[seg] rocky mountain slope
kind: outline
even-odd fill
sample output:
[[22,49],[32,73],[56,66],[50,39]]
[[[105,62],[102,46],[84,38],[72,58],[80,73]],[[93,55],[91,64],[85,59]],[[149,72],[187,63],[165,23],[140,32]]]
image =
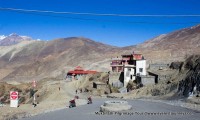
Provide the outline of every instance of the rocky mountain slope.
[[200,55],[192,55],[194,56],[190,56],[185,62],[185,63],[182,68],[180,72],[182,73],[180,74],[184,74],[186,75],[179,83],[179,88],[178,90],[179,94],[183,95],[183,96],[187,97],[192,94],[193,94],[193,93],[197,95],[198,93],[199,95],[200,89]]
[[155,50],[159,50],[174,49],[181,49],[186,48],[184,49],[191,48],[200,47],[200,25],[199,25],[192,27],[183,29],[167,34],[163,34],[157,37],[147,41],[140,45],[139,47],[143,48],[147,48]]
[[84,67],[86,69],[93,69],[99,71],[109,71],[110,58],[116,54],[120,54],[121,49],[93,41],[86,38],[82,38],[72,37],[70,38],[66,38],[58,39],[46,42],[44,41],[24,41],[18,44],[10,46],[0,46],[0,69],[1,73],[0,80],[25,80],[40,79],[44,77],[55,77],[60,75],[61,78],[63,78],[67,71],[79,65]]
[[168,63],[174,61],[182,61],[189,56],[193,54],[198,54],[200,50],[200,25],[199,25],[179,30],[168,34],[164,34],[152,39],[145,42],[139,45],[134,49],[137,51],[139,51],[144,54],[144,55],[149,61],[149,63],[164,62]]

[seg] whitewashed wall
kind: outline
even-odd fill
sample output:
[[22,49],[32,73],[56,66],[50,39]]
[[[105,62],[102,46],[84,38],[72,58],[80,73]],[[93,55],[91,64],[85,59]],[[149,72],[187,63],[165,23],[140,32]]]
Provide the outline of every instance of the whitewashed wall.
[[[136,63],[136,76],[139,72],[140,75],[147,75],[146,68],[146,60],[137,60]],[[143,70],[141,73],[139,69],[142,68]]]
[[[135,71],[134,66],[125,66],[124,71],[124,86],[125,88],[130,80],[132,81],[135,80]],[[131,80],[131,76],[132,74],[132,78]],[[129,70],[130,68],[130,72]]]

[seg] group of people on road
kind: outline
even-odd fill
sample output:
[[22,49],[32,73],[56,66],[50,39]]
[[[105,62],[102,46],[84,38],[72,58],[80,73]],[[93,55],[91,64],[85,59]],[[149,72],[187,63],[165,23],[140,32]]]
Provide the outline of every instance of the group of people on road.
[[[83,90],[81,87],[80,89],[76,89],[75,92],[76,95],[75,95],[74,99],[70,100],[69,103],[69,108],[74,107],[76,107],[76,99],[79,99],[79,96],[76,94],[81,93],[83,92]],[[87,96],[87,104],[92,104],[92,99],[91,94],[88,98]],[[84,92],[86,92],[86,88],[85,91]]]
[[81,87],[80,89],[76,89],[75,92],[76,94],[84,92],[83,91],[83,89]]
[[[69,108],[76,107],[76,101],[74,100],[79,99],[76,95],[75,98],[69,101]],[[90,95],[87,99],[87,104],[92,104],[92,97]]]
[[[76,107],[76,99],[79,99],[79,96],[77,95],[75,95],[74,99],[70,100],[69,103],[69,108]],[[87,104],[92,104],[92,99],[91,94],[88,98],[87,96]]]

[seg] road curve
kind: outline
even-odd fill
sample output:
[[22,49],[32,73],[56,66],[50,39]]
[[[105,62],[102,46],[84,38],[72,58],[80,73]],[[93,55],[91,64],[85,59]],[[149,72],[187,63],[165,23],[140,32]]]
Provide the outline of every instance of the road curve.
[[93,99],[93,104],[85,105],[74,108],[59,110],[52,112],[42,114],[28,118],[23,118],[22,120],[73,120],[195,120],[199,119],[200,113],[196,111],[176,106],[169,105],[164,103],[152,102],[148,101],[136,100],[127,100],[130,105],[134,108],[130,111],[124,112],[116,112],[103,114],[103,113],[98,112],[99,110],[100,105],[102,105],[107,99]]

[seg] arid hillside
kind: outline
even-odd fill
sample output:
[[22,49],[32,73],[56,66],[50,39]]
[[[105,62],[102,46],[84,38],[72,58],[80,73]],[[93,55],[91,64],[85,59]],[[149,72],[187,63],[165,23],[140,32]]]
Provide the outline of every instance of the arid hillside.
[[137,46],[134,50],[143,53],[144,55],[147,59],[149,63],[154,63],[158,62],[163,63],[169,63],[173,61],[182,61],[189,56],[193,54],[199,54],[200,48],[200,25],[199,25],[179,30],[172,32],[168,34],[164,34],[149,40]]
[[119,55],[122,49],[114,47],[93,41],[89,39],[72,37],[73,38],[68,38],[58,39],[50,41],[24,41],[18,44],[10,46],[0,46],[0,69],[1,73],[0,80],[15,80],[20,81],[37,79],[41,79],[47,77],[49,78],[54,77],[58,77],[63,78],[67,71],[77,66],[82,66],[86,69],[93,69],[99,71],[109,71],[109,66],[111,57]]
[[198,25],[193,27],[180,30],[164,35],[159,36],[153,39],[147,41],[142,44],[134,46],[122,47],[123,48],[106,45],[86,38],[75,37],[67,38],[62,38],[54,40],[48,41],[23,41],[17,44],[8,46],[0,46],[0,73],[1,71],[0,79],[5,81],[9,80],[26,81],[30,81],[34,79],[38,80],[44,78],[55,78],[55,77],[63,79],[68,70],[75,69],[73,68],[77,66],[81,66],[86,69],[90,69],[95,70],[102,72],[106,72],[110,70],[110,66],[111,58],[114,57],[121,56],[121,54],[131,54],[134,50],[136,54],[137,53],[143,54],[148,64],[155,63],[170,63],[174,61],[183,61],[187,57],[193,54],[198,54],[200,50],[200,25]]

